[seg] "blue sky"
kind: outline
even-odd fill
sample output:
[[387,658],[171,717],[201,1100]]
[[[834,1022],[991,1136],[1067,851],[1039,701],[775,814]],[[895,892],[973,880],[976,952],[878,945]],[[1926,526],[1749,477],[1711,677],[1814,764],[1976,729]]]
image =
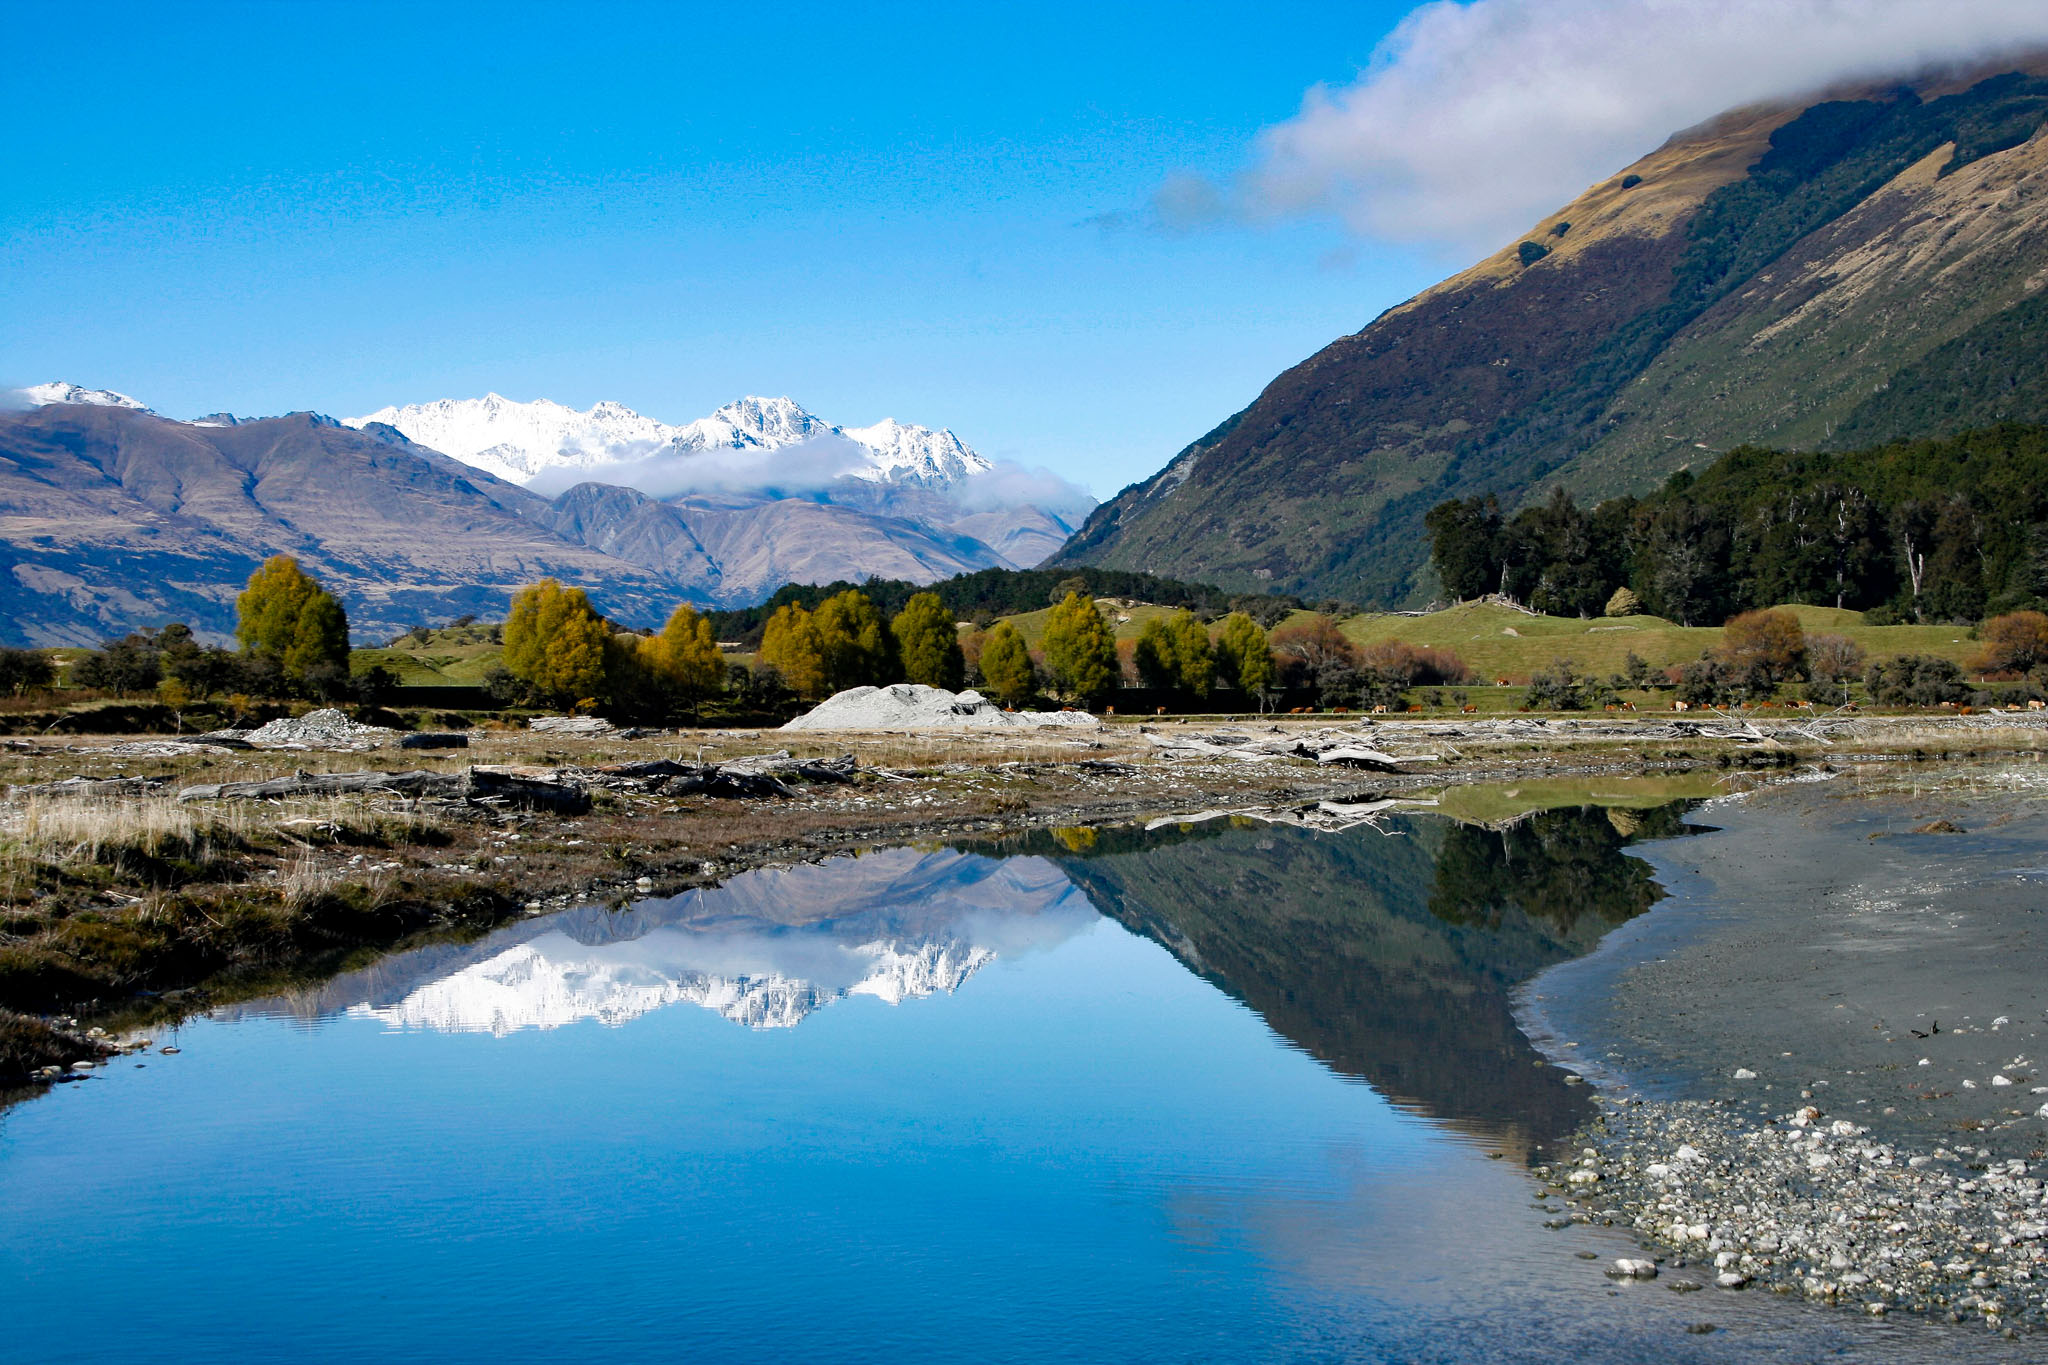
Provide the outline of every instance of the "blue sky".
[[2048,7],[2035,0],[1564,0],[1130,5],[148,4],[10,3],[11,59],[0,102],[15,151],[0,221],[0,388],[59,378],[129,392],[172,416],[313,409],[341,416],[446,396],[617,400],[674,423],[747,393],[787,394],[841,424],[895,418],[950,427],[987,455],[1047,466],[1102,495],[1152,472],[1294,362],[1483,253],[1681,129],[1733,105],[2048,44]]
[[687,420],[743,393],[789,394],[831,420],[864,424],[886,415],[953,428],[985,453],[1046,465],[1103,495],[1152,471],[1291,364],[1441,273],[1415,251],[1356,251],[1332,224],[1162,231],[1146,205],[1168,175],[1230,175],[1261,128],[1293,115],[1312,82],[1351,80],[1406,5],[783,6],[255,5],[52,6],[43,44],[20,50],[0,97],[19,157],[0,215],[8,300],[0,316],[0,382],[72,381],[132,393],[172,416],[310,408],[346,416],[387,404],[496,391],[584,405],[610,397],[669,421]]

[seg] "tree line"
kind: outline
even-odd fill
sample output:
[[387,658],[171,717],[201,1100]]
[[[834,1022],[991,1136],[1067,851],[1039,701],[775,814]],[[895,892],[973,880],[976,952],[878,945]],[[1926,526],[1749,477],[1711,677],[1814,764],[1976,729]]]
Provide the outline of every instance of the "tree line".
[[1736,613],[1789,602],[1865,610],[1871,623],[1974,622],[1996,614],[2048,608],[2048,428],[2007,424],[1946,439],[1896,443],[1853,452],[1789,452],[1742,446],[1698,474],[1680,469],[1647,498],[1620,497],[1582,509],[1563,488],[1509,516],[1492,496],[1447,500],[1426,515],[1433,564],[1446,591],[1461,599],[1499,592],[1548,614],[1585,617],[1637,609],[1687,625],[1720,623]]
[[1209,585],[1190,583],[1137,572],[1080,566],[1057,569],[987,569],[924,585],[897,580],[871,579],[859,584],[843,581],[822,585],[788,584],[758,606],[706,613],[719,639],[757,648],[769,621],[785,606],[798,606],[815,613],[827,600],[857,589],[889,617],[900,613],[914,595],[933,594],[954,619],[970,621],[985,628],[1001,617],[1018,615],[1063,602],[1070,594],[1130,599],[1193,612],[1206,623],[1239,611],[1267,629],[1303,605],[1298,598],[1274,594],[1231,594]]

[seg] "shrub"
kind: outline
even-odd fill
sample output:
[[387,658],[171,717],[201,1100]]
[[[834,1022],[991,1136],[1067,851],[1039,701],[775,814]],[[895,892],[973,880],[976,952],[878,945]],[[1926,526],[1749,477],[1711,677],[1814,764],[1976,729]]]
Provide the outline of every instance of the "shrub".
[[1865,675],[1865,686],[1879,704],[1928,706],[1968,701],[1972,690],[1963,682],[1960,668],[1953,661],[1933,656],[1901,655],[1873,663]]
[[1532,675],[1525,701],[1531,710],[1556,710],[1563,711],[1584,709],[1587,701],[1584,690],[1585,683],[1576,673],[1573,661],[1557,660]]
[[1570,230],[1573,225],[1568,221],[1560,221],[1550,229],[1550,235],[1561,238],[1565,236]]
[[1978,632],[1982,647],[1971,661],[1971,667],[1980,673],[2023,674],[2048,661],[2048,615],[2029,609],[1995,617],[1984,622]]
[[1803,629],[1796,616],[1786,611],[1771,610],[1746,612],[1728,621],[1716,656],[1731,669],[1771,685],[1803,676],[1806,666],[1806,646]]
[[1603,615],[1609,617],[1625,617],[1643,614],[1643,606],[1638,596],[1626,586],[1617,588],[1609,598],[1603,609]]
[[1359,651],[1361,666],[1397,680],[1401,687],[1456,684],[1471,681],[1473,674],[1454,650],[1414,645],[1398,639],[1372,643]]
[[6,648],[0,648],[0,691],[19,696],[27,692],[45,690],[54,685],[55,669],[47,657],[33,650]]
[[1833,634],[1820,634],[1806,638],[1807,673],[1816,683],[1838,683],[1861,676],[1865,667],[1865,653],[1861,646],[1844,636]]
[[1643,182],[1643,177],[1638,174],[1629,174],[1621,180],[1621,189],[1632,189]]
[[1529,267],[1549,254],[1549,249],[1538,243],[1531,241],[1524,241],[1517,247],[1517,256],[1524,267]]

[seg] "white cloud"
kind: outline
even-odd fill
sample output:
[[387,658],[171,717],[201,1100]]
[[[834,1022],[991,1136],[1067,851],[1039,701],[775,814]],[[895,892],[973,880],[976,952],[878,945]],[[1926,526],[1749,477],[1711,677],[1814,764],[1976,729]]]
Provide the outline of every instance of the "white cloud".
[[964,512],[995,511],[1020,506],[1035,506],[1077,526],[1098,503],[1084,488],[1042,467],[1033,467],[998,459],[990,470],[967,477],[948,490],[950,500]]
[[850,440],[834,436],[821,436],[783,447],[734,449],[723,447],[683,454],[659,454],[646,459],[591,466],[547,468],[529,484],[533,491],[550,498],[578,483],[597,482],[631,487],[658,499],[693,493],[802,496],[823,491],[840,478],[871,466],[866,450]]
[[2048,5],[2041,0],[1469,0],[1437,0],[1411,13],[1353,85],[1309,91],[1299,114],[1261,135],[1251,166],[1226,189],[1174,177],[1153,205],[1163,222],[1183,226],[1224,216],[1255,221],[1302,215],[1333,215],[1360,236],[1469,249],[1495,247],[1584,188],[1661,144],[1669,135],[1736,106],[1815,91],[1832,85],[1978,63],[2017,49],[2048,45]]

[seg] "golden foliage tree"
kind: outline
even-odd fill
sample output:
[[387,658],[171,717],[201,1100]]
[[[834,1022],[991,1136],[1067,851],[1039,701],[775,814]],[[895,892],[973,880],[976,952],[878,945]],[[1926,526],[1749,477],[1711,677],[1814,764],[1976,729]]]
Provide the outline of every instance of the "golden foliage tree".
[[1008,621],[994,625],[983,641],[979,658],[979,665],[986,689],[999,700],[1013,706],[1028,700],[1036,692],[1037,682],[1035,669],[1023,636]]
[[761,662],[777,670],[785,684],[803,700],[818,700],[828,693],[828,681],[823,644],[813,614],[798,604],[790,603],[777,609],[766,625],[758,654]]
[[288,680],[302,683],[310,671],[324,666],[346,674],[349,658],[348,623],[341,603],[302,569],[295,557],[280,555],[268,559],[251,577],[237,601],[238,619],[236,635],[246,653],[271,657]]
[[1050,612],[1045,632],[1043,649],[1046,666],[1056,687],[1067,696],[1090,704],[1108,696],[1118,684],[1120,673],[1114,637],[1090,594],[1072,592]]
[[894,641],[879,607],[859,589],[848,589],[823,601],[814,614],[828,689],[833,692],[860,686],[877,686],[899,681],[901,674]]
[[1140,679],[1146,686],[1187,692],[1199,697],[1207,696],[1216,673],[1215,653],[1204,626],[1190,611],[1180,610],[1167,617],[1154,617],[1145,623],[1132,656]]
[[928,592],[913,595],[891,624],[905,680],[951,691],[958,691],[964,683],[965,661],[957,627],[937,594]]
[[725,666],[709,621],[688,604],[678,605],[656,639],[659,666],[665,679],[685,696],[695,702],[720,690],[724,682]]
[[1217,642],[1216,669],[1219,679],[1255,697],[1273,688],[1278,677],[1266,632],[1247,614],[1238,611],[1225,619]]
[[558,580],[548,577],[515,595],[504,629],[504,667],[540,700],[554,706],[574,706],[599,700],[607,694],[607,665],[612,633],[581,588],[565,588]]

